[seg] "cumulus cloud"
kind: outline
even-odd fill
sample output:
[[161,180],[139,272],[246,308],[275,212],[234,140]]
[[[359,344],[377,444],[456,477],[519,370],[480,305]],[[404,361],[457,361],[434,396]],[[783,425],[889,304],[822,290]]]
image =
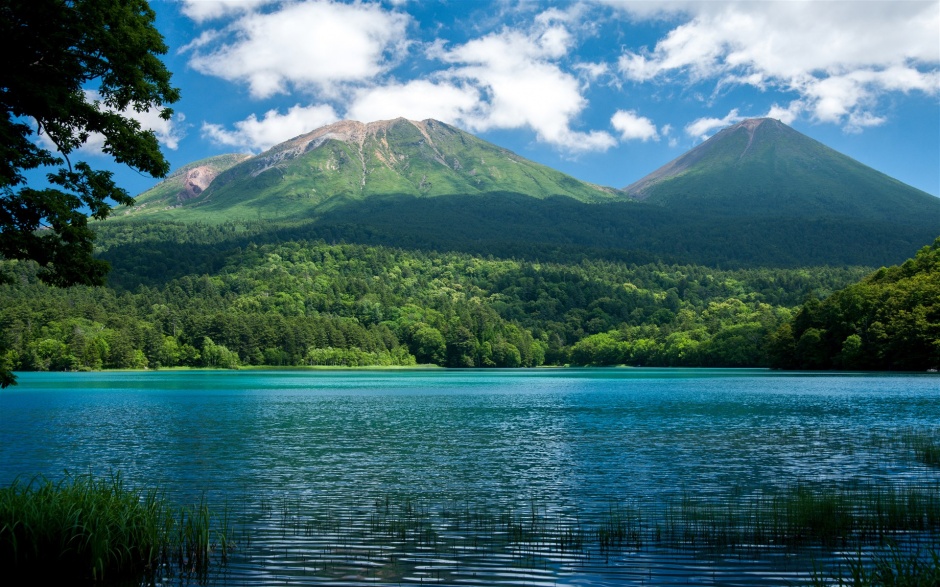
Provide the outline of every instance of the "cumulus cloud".
[[746,117],[739,115],[738,109],[733,109],[723,118],[704,117],[696,120],[686,126],[685,131],[688,136],[706,140],[714,131],[744,120]]
[[553,18],[537,19],[532,30],[526,31],[508,29],[476,39],[448,50],[440,45],[433,46],[429,54],[453,66],[441,76],[454,83],[479,89],[482,99],[476,107],[462,111],[459,121],[472,130],[483,131],[493,129],[531,128],[540,140],[572,152],[605,150],[617,144],[615,138],[605,131],[582,132],[572,128],[575,119],[587,105],[578,79],[561,68],[555,61],[566,55],[573,43],[573,36]]
[[[296,2],[259,0],[231,5],[227,2],[186,0],[182,10],[198,23],[212,23],[180,51],[190,54],[189,63],[196,71],[246,85],[252,98],[263,99],[299,91],[353,118],[365,121],[398,117],[443,119],[474,131],[527,128],[535,131],[538,140],[570,152],[606,150],[618,142],[609,132],[577,130],[578,117],[588,104],[582,93],[601,75],[611,75],[604,63],[574,65],[569,71],[562,67],[577,41],[571,27],[580,25],[581,4],[566,10],[550,8],[532,16],[531,20],[514,28],[506,27],[454,46],[441,39],[425,45],[424,56],[434,65],[418,79],[398,81],[389,74],[413,45],[407,36],[412,17],[386,4],[357,2],[345,4],[319,0]],[[232,130],[206,123],[202,133],[218,142],[235,146],[269,144],[257,125],[274,128],[281,115],[249,118]],[[227,17],[220,26],[212,20]]]
[[[640,116],[634,111],[617,110],[611,119],[611,124],[620,134],[621,139],[625,141],[630,140],[639,140],[644,141],[654,140],[658,141],[660,137],[656,127],[649,118]],[[664,133],[669,131],[664,129]]]
[[[179,143],[186,135],[184,122],[186,117],[181,113],[176,113],[168,121],[161,118],[159,109],[155,109],[139,112],[132,109],[122,112],[122,115],[140,123],[142,130],[152,131],[160,144],[171,150],[178,149]],[[79,153],[88,156],[111,156],[104,152],[105,142],[105,136],[99,133],[90,133],[85,143],[78,149]],[[99,108],[104,108],[100,101],[100,94],[93,90],[84,90],[85,100],[90,103],[99,102]],[[38,136],[39,144],[44,148],[53,151],[57,150],[57,146],[43,133]]]
[[170,120],[165,120],[159,116],[159,110],[149,110],[141,113],[133,111],[126,112],[126,115],[138,121],[143,129],[150,130],[154,132],[159,143],[171,150],[177,150],[179,146],[179,142],[185,137],[185,131],[184,127],[185,115],[182,113],[176,113]]
[[777,119],[786,124],[790,124],[797,119],[804,106],[802,102],[798,100],[795,100],[785,107],[775,103],[771,107],[765,116],[769,118]]
[[253,114],[246,119],[235,123],[234,130],[227,129],[220,125],[204,123],[202,129],[203,136],[218,144],[256,152],[265,150],[275,145],[338,120],[336,113],[330,105],[299,106],[299,104],[292,107],[284,115],[275,110],[269,110],[260,120]]
[[472,87],[460,86],[449,83],[437,83],[427,80],[415,80],[404,84],[392,84],[364,89],[357,91],[347,111],[347,118],[364,121],[382,120],[402,117],[418,120],[432,118],[454,124],[458,124],[477,109],[481,99],[479,91]]
[[610,73],[610,69],[607,63],[601,62],[596,63],[584,62],[574,64],[574,68],[582,74],[588,81],[593,82]]
[[368,80],[387,70],[392,62],[392,55],[403,52],[407,46],[406,29],[411,17],[401,13],[387,10],[376,4],[340,4],[329,2],[286,3],[274,12],[248,12],[223,29],[208,31],[187,48],[191,52],[190,65],[199,72],[247,84],[252,97],[264,98],[296,89],[329,93],[338,84]]
[[237,14],[251,12],[264,5],[274,3],[279,0],[182,0],[181,12],[196,22],[201,22]]
[[935,95],[940,93],[940,42],[940,4],[933,2],[793,2],[676,2],[658,6],[656,12],[636,12],[635,4],[626,7],[635,18],[652,18],[668,11],[690,15],[650,49],[623,52],[618,61],[619,71],[628,79],[641,82],[682,75],[694,82],[713,79],[719,84],[744,84],[763,89],[770,86],[800,95],[793,103],[818,121],[839,123],[849,127],[876,124],[880,117],[875,113],[879,98],[887,92],[920,91]]

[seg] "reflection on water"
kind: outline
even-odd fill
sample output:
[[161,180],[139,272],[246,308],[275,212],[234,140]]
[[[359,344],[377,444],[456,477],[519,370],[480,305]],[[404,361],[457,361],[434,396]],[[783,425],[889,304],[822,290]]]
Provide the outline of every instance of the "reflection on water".
[[172,499],[189,503],[205,493],[212,504],[228,504],[240,549],[212,580],[224,585],[398,583],[569,585],[648,584],[790,585],[804,581],[816,560],[833,560],[832,549],[756,547],[725,550],[644,540],[602,549],[596,535],[613,509],[625,506],[657,513],[682,500],[751,499],[806,483],[837,487],[884,487],[916,485],[935,492],[940,473],[916,459],[910,446],[896,440],[909,430],[936,430],[940,424],[940,380],[935,376],[778,374],[762,371],[601,369],[520,371],[204,372],[21,374],[19,387],[0,392],[0,484],[23,474],[120,470],[131,484],[166,487]]

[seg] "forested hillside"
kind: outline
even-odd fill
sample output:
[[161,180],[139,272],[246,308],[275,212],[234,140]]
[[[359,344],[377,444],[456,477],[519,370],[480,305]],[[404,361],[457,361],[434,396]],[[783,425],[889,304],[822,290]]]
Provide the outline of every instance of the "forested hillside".
[[398,120],[375,123],[341,122],[292,139],[256,156],[225,156],[194,162],[143,195],[126,215],[95,224],[97,257],[112,264],[107,287],[54,289],[40,283],[36,264],[0,260],[0,357],[2,369],[66,369],[336,365],[350,366],[431,364],[454,367],[510,367],[543,365],[766,366],[821,368],[919,368],[936,364],[936,246],[898,268],[883,271],[827,300],[879,266],[899,262],[936,237],[940,200],[875,172],[772,120],[751,120],[726,130],[634,186],[649,202],[630,201],[624,193],[578,181],[440,122]]
[[[593,185],[536,163],[454,127],[434,120],[415,121],[397,119],[367,123],[345,120],[296,137],[255,156],[224,156],[193,162],[137,198],[135,206],[96,228],[105,237],[115,231],[159,231],[158,223],[239,224],[257,244],[290,240],[318,240],[577,263],[583,257],[635,263],[659,262],[729,267],[881,266],[899,262],[933,239],[940,221],[940,200],[858,163],[773,119],[752,119],[728,128],[624,191]],[[175,241],[145,237],[163,249],[135,247],[141,264],[162,264],[161,255],[174,249]],[[201,258],[218,243],[201,243],[193,252]]]
[[[102,248],[113,263],[114,287],[54,289],[38,282],[34,264],[5,261],[2,269],[14,283],[0,287],[0,324],[7,350],[2,360],[15,369],[81,369],[191,366],[232,367],[240,365],[388,365],[431,364],[461,367],[511,367],[547,364],[713,366],[756,366],[769,364],[765,342],[810,294],[823,297],[868,273],[866,269],[755,269],[721,270],[700,266],[584,260],[577,262],[546,262],[298,240],[260,244],[236,238],[251,231],[247,226],[153,225],[153,231],[116,232],[102,238]],[[134,251],[167,240],[179,243],[175,252],[163,251],[164,264],[141,262]]]
[[890,177],[820,143],[777,120],[761,118],[746,120],[724,129],[693,149],[625,189],[627,193],[639,199],[669,208],[702,211],[733,217],[769,216],[783,218],[799,218],[840,217],[871,221],[876,224],[888,221],[910,226],[928,226],[935,230],[940,223],[940,199]]
[[915,257],[898,266],[879,269],[859,283],[850,286],[821,301],[816,298],[809,299],[790,322],[783,325],[773,336],[772,363],[781,368],[816,369],[922,370],[940,367],[940,237],[931,246],[922,248]]

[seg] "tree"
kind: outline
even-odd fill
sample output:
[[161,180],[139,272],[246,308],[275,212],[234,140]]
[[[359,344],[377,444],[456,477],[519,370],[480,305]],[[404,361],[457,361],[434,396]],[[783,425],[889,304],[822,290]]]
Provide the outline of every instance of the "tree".
[[[0,256],[11,259],[33,259],[41,266],[40,279],[53,285],[102,284],[109,265],[93,258],[94,233],[88,226],[88,215],[99,220],[109,216],[112,204],[133,204],[132,196],[114,183],[111,172],[95,170],[85,162],[72,163],[70,156],[93,136],[103,137],[103,150],[119,163],[156,177],[165,176],[169,168],[153,131],[143,130],[133,114],[159,109],[160,117],[168,121],[173,111],[163,106],[177,101],[180,93],[170,85],[171,75],[159,57],[168,50],[154,24],[155,14],[146,0],[0,0],[0,35],[6,47],[0,69],[0,103],[6,113],[0,117]],[[30,188],[26,175],[46,168],[48,187]],[[0,372],[0,386],[10,383],[9,372]]]
[[445,362],[447,349],[444,337],[439,330],[425,324],[421,324],[411,336],[411,348],[418,362],[425,364],[431,363],[440,365]]
[[786,327],[787,336],[783,338],[784,328],[778,329],[778,341],[789,339],[785,344],[772,345],[772,365],[783,368],[822,369],[833,368],[879,370],[924,370],[936,368],[940,363],[940,237],[931,246],[923,247],[916,255],[899,266],[880,269],[859,282],[837,291],[823,301],[810,298]]

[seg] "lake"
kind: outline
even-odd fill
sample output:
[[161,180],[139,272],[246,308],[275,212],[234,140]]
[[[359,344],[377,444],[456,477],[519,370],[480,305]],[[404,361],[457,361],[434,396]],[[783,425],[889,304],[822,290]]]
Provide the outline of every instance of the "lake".
[[[171,501],[190,504],[204,496],[215,511],[227,510],[238,549],[207,578],[176,577],[176,584],[245,585],[473,584],[482,585],[789,585],[807,583],[813,568],[836,569],[860,550],[815,544],[725,544],[671,531],[704,511],[703,504],[754,503],[807,486],[835,491],[895,487],[937,494],[940,470],[919,461],[906,436],[940,432],[940,376],[925,374],[780,373],[760,370],[542,369],[538,370],[212,371],[19,374],[19,386],[0,391],[0,484],[41,473],[56,479],[64,472],[106,474],[118,470],[132,487],[164,487]],[[898,540],[940,540],[935,529],[898,535]]]

